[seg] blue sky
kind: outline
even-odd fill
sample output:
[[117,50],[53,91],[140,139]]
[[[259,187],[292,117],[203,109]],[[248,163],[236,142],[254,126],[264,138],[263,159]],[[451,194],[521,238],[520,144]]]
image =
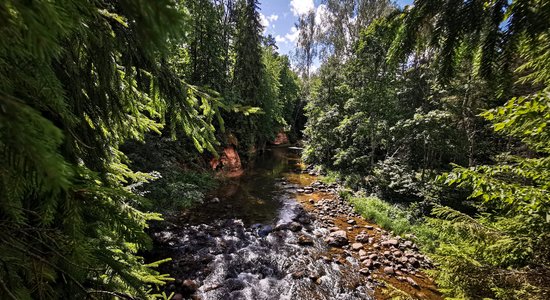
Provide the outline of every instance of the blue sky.
[[[313,9],[317,11],[322,0],[261,0],[261,6],[262,22],[265,27],[266,34],[271,34],[276,38],[280,53],[289,54],[292,52],[297,37],[297,33],[294,25],[298,19],[298,15]],[[401,6],[411,4],[414,0],[397,0],[396,2]]]

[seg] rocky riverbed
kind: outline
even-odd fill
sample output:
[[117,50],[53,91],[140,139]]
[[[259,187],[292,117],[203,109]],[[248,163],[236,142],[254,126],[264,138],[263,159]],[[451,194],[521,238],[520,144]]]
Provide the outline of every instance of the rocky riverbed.
[[[337,185],[326,185],[316,180],[315,174],[300,169],[299,161],[293,153],[285,157],[285,167],[280,174],[269,174],[272,180],[269,197],[279,203],[275,218],[253,223],[254,219],[244,219],[228,218],[237,207],[230,203],[224,203],[226,199],[214,197],[205,206],[212,205],[223,209],[198,223],[197,217],[189,218],[193,211],[183,212],[160,224],[156,224],[152,234],[155,246],[150,258],[172,257],[172,261],[162,266],[161,271],[171,274],[177,280],[167,286],[167,291],[174,294],[173,299],[388,299],[387,291],[422,299],[440,299],[439,294],[430,280],[422,273],[423,269],[432,267],[430,260],[419,252],[412,236],[395,236],[360,217],[349,204],[338,197]],[[267,199],[258,199],[258,205],[262,205]]]

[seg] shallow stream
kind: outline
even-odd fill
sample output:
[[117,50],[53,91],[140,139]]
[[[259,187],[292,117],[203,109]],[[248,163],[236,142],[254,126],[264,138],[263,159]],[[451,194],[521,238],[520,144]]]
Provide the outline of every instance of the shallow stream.
[[[384,236],[383,231],[368,225],[337,197],[336,186],[327,186],[315,181],[317,177],[303,170],[298,149],[280,147],[271,149],[257,159],[252,167],[239,177],[228,179],[205,204],[191,210],[183,212],[153,234],[155,246],[151,256],[155,258],[171,257],[173,261],[160,268],[177,280],[168,286],[168,291],[176,294],[174,299],[190,298],[197,299],[375,299],[375,286],[385,284],[361,262],[366,256],[360,257],[347,245],[340,247],[332,247],[326,242],[332,231],[347,230],[350,243],[352,238],[369,228],[372,238]],[[432,299],[430,291],[423,288],[422,275],[414,280],[421,286],[412,291],[413,295]],[[315,206],[324,209],[325,213],[315,214]],[[345,223],[352,218],[354,226]]]

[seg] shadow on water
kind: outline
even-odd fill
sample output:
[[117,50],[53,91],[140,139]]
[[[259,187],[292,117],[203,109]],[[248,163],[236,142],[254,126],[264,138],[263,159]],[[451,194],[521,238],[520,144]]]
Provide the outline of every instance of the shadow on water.
[[242,220],[246,227],[256,223],[270,224],[276,222],[282,203],[280,197],[282,190],[279,184],[280,178],[288,174],[302,175],[300,171],[301,163],[299,150],[290,150],[284,146],[269,149],[260,155],[253,161],[242,176],[223,179],[219,188],[213,192],[210,198],[216,198],[221,200],[210,201],[183,214],[181,220],[189,224],[197,225],[214,220],[235,219]]

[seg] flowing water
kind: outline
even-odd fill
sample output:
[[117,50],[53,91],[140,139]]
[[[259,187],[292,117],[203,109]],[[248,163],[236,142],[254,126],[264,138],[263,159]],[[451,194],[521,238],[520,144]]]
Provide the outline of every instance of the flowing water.
[[273,148],[258,158],[248,171],[240,177],[229,179],[217,190],[208,202],[178,216],[153,234],[155,245],[151,258],[172,257],[172,262],[162,265],[161,270],[178,279],[168,287],[168,292],[177,293],[176,298],[213,299],[373,299],[375,280],[360,271],[361,267],[356,254],[350,255],[348,250],[337,249],[343,255],[335,254],[324,240],[329,234],[327,222],[303,208],[321,199],[328,201],[337,201],[333,187],[325,187],[321,190],[303,192],[302,188],[313,184],[315,177],[302,170],[299,150],[290,148]]

